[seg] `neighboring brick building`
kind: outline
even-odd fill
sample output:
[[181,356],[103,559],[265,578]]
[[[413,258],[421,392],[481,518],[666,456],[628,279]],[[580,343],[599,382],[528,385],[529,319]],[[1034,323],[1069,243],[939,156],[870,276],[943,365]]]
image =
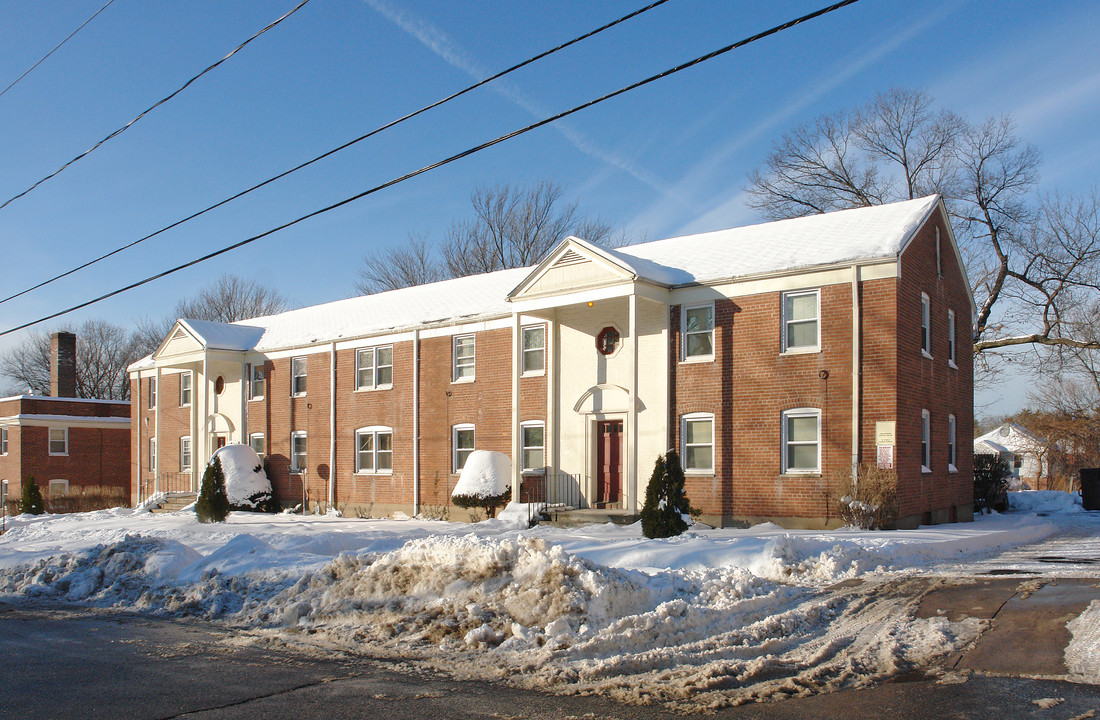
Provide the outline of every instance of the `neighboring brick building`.
[[581,505],[639,510],[654,459],[670,446],[679,448],[688,478],[688,495],[709,522],[724,524],[769,520],[810,527],[836,522],[829,500],[855,461],[890,465],[898,474],[901,526],[969,519],[972,514],[973,375],[970,340],[974,302],[942,202],[933,197],[606,250],[568,237],[537,265],[335,302],[232,324],[179,320],[155,354],[132,366],[134,494],[195,487],[203,459],[224,442],[250,442],[265,456],[278,498],[288,506],[307,499],[350,509],[369,506],[374,514],[445,504],[470,449],[498,450],[514,457],[513,490],[527,483],[570,489]]
[[72,360],[75,355],[75,336],[70,333],[56,333],[52,336],[51,359],[51,391],[54,396],[14,396],[0,399],[0,479],[9,481],[9,498],[20,497],[23,479],[33,477],[45,494],[63,494],[85,488],[112,486],[130,490],[130,402],[75,398],[75,370]]

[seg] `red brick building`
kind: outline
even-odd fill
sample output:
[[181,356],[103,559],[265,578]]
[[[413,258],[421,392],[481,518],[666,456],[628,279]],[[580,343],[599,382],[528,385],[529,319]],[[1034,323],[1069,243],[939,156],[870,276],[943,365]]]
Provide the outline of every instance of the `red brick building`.
[[9,482],[9,498],[19,498],[23,480],[33,477],[45,495],[63,494],[85,488],[100,487],[118,487],[130,491],[130,402],[75,398],[75,335],[63,332],[51,336],[51,396],[14,396],[0,399],[0,479]]
[[879,463],[897,471],[903,527],[971,518],[973,378],[970,337],[973,299],[942,201],[933,197],[606,250],[576,238],[565,239],[537,265],[334,302],[230,325],[181,319],[154,354],[131,367],[134,494],[195,487],[203,460],[225,442],[249,442],[266,458],[278,498],[287,506],[307,501],[380,514],[446,504],[466,455],[473,449],[497,450],[512,456],[514,496],[526,482],[568,493],[574,505],[639,510],[653,462],[667,447],[679,448],[688,478],[688,495],[707,521],[718,524],[773,520],[789,525],[819,526],[836,520],[829,501],[854,463]]

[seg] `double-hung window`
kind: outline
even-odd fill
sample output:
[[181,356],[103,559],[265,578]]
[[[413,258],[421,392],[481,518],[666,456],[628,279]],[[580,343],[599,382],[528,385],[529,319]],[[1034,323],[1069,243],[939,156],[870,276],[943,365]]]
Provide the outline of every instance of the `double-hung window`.
[[948,416],[948,472],[957,472],[956,443],[956,417],[952,414]]
[[8,427],[0,427],[0,455],[8,455]]
[[692,306],[685,306],[682,311],[683,343],[683,360],[704,360],[713,359],[714,353],[714,303],[708,303],[704,305]]
[[180,374],[180,407],[190,406],[192,401],[192,381],[193,375],[189,370]]
[[475,374],[475,335],[465,335],[455,336],[453,340],[453,381],[473,381]]
[[192,464],[192,457],[191,436],[184,436],[180,438],[180,450],[179,463],[181,472],[186,472],[191,470]]
[[931,458],[931,429],[930,414],[927,409],[922,409],[921,420],[921,461],[923,473],[930,473],[932,465]]
[[149,440],[149,469],[155,476],[157,468],[157,442],[155,437],[151,437]]
[[307,467],[307,433],[304,431],[295,431],[291,433],[291,472],[296,474],[305,471]]
[[250,364],[249,368],[249,395],[250,399],[255,400],[262,399],[265,394],[265,380],[264,365],[262,362]]
[[542,471],[545,467],[545,445],[544,424],[540,422],[526,422],[521,425],[522,435],[522,471]]
[[356,355],[356,390],[383,389],[391,388],[393,380],[393,349],[391,345],[357,350]]
[[682,449],[683,469],[688,473],[712,473],[714,469],[714,422],[713,415],[704,413],[694,413],[683,416],[682,421],[682,431],[683,445]]
[[291,395],[296,397],[306,395],[307,385],[307,357],[295,357],[291,359]]
[[49,441],[48,454],[52,456],[59,456],[68,455],[68,428],[49,428]]
[[474,449],[475,445],[475,428],[473,424],[460,424],[454,426],[452,432],[453,462],[453,472],[457,474],[461,472],[467,459]]
[[254,433],[249,435],[249,444],[253,451],[262,459],[266,452],[265,434],[261,433]]
[[148,393],[148,408],[151,409],[156,407],[157,380],[156,377],[149,378]]
[[956,361],[956,327],[955,314],[953,310],[948,310],[948,365],[953,368],[957,368]]
[[542,374],[545,370],[545,345],[546,327],[542,325],[522,327],[522,373],[526,375],[535,375]]
[[782,470],[784,474],[819,473],[821,469],[821,410],[814,408],[798,408],[782,412]]
[[921,352],[924,357],[931,358],[932,347],[931,342],[931,304],[929,296],[925,293],[921,293]]
[[787,292],[783,294],[782,318],[783,324],[782,352],[816,352],[820,350],[819,321],[820,291],[815,289],[810,291]]
[[356,450],[355,465],[356,473],[383,474],[392,474],[393,463],[392,428],[382,426],[372,426],[357,430],[355,434],[355,446]]

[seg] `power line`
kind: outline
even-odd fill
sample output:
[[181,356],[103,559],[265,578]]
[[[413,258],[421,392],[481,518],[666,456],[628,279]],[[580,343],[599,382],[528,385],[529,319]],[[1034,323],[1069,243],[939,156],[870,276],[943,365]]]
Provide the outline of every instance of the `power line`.
[[278,180],[348,148],[375,135],[457,98],[506,75],[635,17],[663,4],[669,0],[658,0],[648,5],[595,29],[514,65],[452,94],[376,128],[356,138],[296,166],[280,173],[190,215],[174,222],[140,238],[81,264],[71,269],[0,300],[0,305],[79,271],[148,240]]
[[124,132],[150,112],[169,101],[200,78],[223,63],[261,35],[279,24],[306,4],[310,0],[301,0],[301,2],[285,14],[257,32],[219,60],[212,64],[190,79],[177,89],[145,110],[121,127],[112,132],[88,149],[67,162],[56,170],[42,178],[24,190],[0,204],[0,211],[15,200],[19,199],[62,172],[70,166],[88,155],[110,140]]
[[708,53],[610,93],[458,153],[449,157],[400,176],[362,192],[220,249],[79,304],[7,330],[0,332],[1,337],[97,303],[224,254],[375,193],[392,186],[451,163],[626,93],[772,35],[853,4],[860,0],[844,0],[794,19]]
[[0,96],[2,96],[59,49],[88,24],[114,2],[114,0],[108,0],[108,2],[104,5],[52,49],[30,67],[11,83],[0,92]]

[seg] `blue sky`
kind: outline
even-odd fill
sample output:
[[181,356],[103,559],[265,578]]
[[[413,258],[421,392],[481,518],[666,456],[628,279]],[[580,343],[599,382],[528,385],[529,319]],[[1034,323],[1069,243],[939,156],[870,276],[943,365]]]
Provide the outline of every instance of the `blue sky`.
[[[1093,36],[1100,25],[1100,2],[972,2],[910,3],[863,1],[325,215],[220,258],[70,316],[73,322],[100,316],[122,324],[167,313],[175,301],[227,270],[280,288],[295,304],[313,304],[354,294],[355,268],[365,252],[402,244],[410,231],[439,240],[453,219],[467,216],[470,193],[477,185],[555,180],[582,209],[641,240],[754,223],[759,219],[744,204],[745,179],[784,131],[821,113],[853,107],[892,86],[926,89],[942,105],[974,119],[1013,113],[1020,134],[1043,151],[1042,188],[1076,192],[1093,189],[1100,157],[1100,54]],[[3,290],[15,290],[167,224],[485,76],[642,6],[643,0],[448,3],[422,0],[313,0],[300,11],[98,151],[0,212],[0,242],[7,271]],[[0,329],[13,326],[254,234],[826,4],[824,0],[760,2],[672,1],[635,19],[88,270],[0,307]],[[116,2],[0,99],[0,202],[98,141],[296,4],[291,2]],[[0,1],[0,87],[4,87],[104,4],[102,0],[61,0],[49,4]],[[1015,410],[1023,391],[998,388],[993,413]],[[1,352],[20,336],[0,337]]]

